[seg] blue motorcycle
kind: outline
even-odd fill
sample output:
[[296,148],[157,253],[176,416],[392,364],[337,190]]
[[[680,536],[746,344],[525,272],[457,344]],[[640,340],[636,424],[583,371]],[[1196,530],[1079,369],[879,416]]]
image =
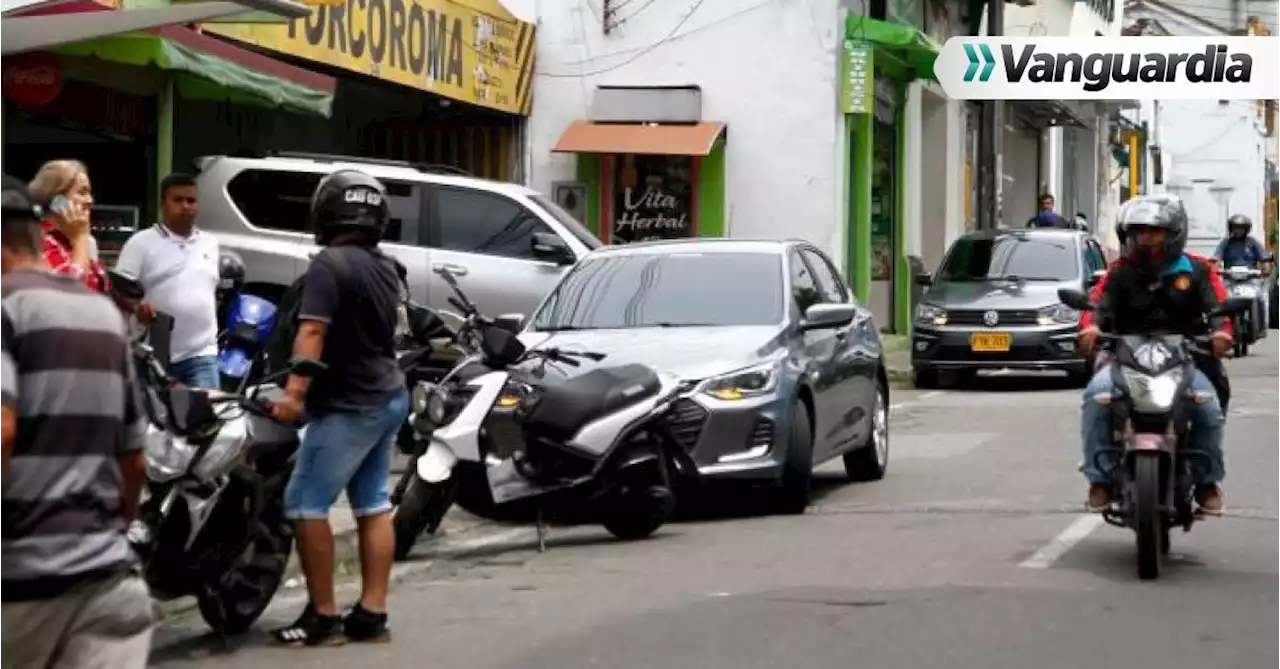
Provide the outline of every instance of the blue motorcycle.
[[248,294],[240,294],[231,299],[226,314],[226,325],[219,342],[218,362],[223,391],[239,393],[254,382],[262,374],[261,354],[274,328],[277,311],[277,306],[269,300],[259,296]]

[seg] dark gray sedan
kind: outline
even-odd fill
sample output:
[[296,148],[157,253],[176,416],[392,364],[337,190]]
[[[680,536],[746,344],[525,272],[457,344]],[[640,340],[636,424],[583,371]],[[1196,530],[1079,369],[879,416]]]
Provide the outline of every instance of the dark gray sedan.
[[954,241],[936,275],[919,277],[919,281],[930,286],[915,309],[912,338],[912,365],[916,387],[932,387],[938,383],[938,372],[948,370],[968,375],[982,369],[1002,368],[1064,371],[1078,381],[1087,380],[1088,362],[1076,353],[1075,342],[1080,313],[1060,303],[1056,291],[1064,286],[1086,291],[1106,269],[1101,247],[1087,234],[1075,231],[1047,230],[995,230],[967,234]]
[[[781,510],[800,513],[808,503],[813,466],[841,456],[850,477],[858,481],[883,478],[888,458],[888,389],[879,334],[869,311],[857,304],[834,264],[816,247],[797,241],[701,240],[642,243],[597,249],[580,261],[541,305],[521,337],[526,345],[584,349],[608,354],[601,366],[637,362],[687,381],[691,392],[678,402],[675,426],[705,478],[776,485]],[[560,372],[577,375],[590,367],[585,365]]]

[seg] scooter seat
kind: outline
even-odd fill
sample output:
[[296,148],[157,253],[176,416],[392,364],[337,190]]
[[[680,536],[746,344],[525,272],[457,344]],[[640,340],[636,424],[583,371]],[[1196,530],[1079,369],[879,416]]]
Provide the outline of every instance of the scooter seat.
[[534,404],[521,412],[520,421],[524,428],[548,436],[566,439],[592,421],[657,394],[661,386],[660,377],[650,368],[639,363],[596,369],[568,380],[540,387]]

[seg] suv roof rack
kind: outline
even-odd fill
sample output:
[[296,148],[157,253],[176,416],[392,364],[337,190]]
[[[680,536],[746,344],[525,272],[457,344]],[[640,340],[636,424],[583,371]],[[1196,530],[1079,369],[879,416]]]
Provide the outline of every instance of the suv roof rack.
[[267,153],[265,157],[275,157],[311,160],[317,162],[342,162],[361,163],[381,166],[410,168],[426,173],[455,175],[460,176],[472,176],[470,172],[454,166],[426,163],[336,154],[290,151],[272,151]]

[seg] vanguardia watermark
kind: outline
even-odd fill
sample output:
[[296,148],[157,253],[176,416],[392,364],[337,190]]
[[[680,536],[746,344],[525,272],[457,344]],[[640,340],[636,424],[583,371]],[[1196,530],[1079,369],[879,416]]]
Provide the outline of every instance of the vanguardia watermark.
[[950,97],[961,99],[1025,99],[1029,100],[1094,99],[1274,99],[1280,96],[1280,39],[1272,37],[1207,37],[1036,38],[953,38],[946,43],[934,66],[938,81]]

